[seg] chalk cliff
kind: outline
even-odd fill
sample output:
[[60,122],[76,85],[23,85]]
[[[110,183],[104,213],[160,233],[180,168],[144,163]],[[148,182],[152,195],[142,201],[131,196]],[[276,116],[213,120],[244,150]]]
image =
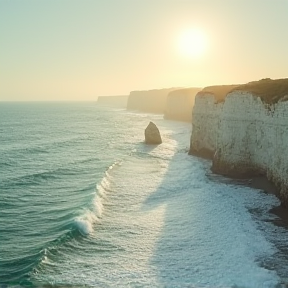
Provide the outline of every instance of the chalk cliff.
[[201,88],[185,88],[187,89],[183,89],[175,90],[169,93],[167,97],[166,106],[164,116],[164,118],[169,119],[191,122],[192,118],[192,109],[194,105],[195,97],[198,92],[201,91]]
[[180,88],[169,88],[167,89],[158,89],[143,91],[134,91],[130,92],[128,99],[127,105],[127,109],[130,110],[137,110],[143,112],[158,113],[163,114],[165,110],[166,105],[166,101],[168,93],[174,90]]
[[247,84],[235,86],[220,86],[225,90],[220,97],[215,89],[204,89],[197,94],[193,111],[193,129],[191,137],[190,154],[195,154],[212,158],[212,170],[217,173],[234,177],[249,177],[259,175],[264,175],[276,185],[278,196],[284,206],[288,207],[288,108],[288,79],[273,80],[269,79],[264,79],[259,81],[251,82]]

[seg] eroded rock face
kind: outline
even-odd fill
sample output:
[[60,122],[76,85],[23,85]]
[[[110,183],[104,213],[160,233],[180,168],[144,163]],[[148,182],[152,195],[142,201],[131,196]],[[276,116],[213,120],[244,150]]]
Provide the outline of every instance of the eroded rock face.
[[146,126],[145,133],[145,143],[148,144],[155,144],[153,145],[161,144],[162,142],[161,136],[159,130],[156,125],[152,122],[151,121],[147,127]]

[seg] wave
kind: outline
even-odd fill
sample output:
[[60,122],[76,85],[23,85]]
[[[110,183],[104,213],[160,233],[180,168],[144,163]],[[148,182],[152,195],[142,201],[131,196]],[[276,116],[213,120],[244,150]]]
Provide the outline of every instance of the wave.
[[81,216],[75,218],[74,221],[75,228],[84,236],[85,236],[93,232],[93,225],[98,219],[96,215],[91,211],[90,210],[86,210],[86,212]]
[[[86,236],[94,231],[94,224],[99,223],[102,217],[103,212],[104,208],[103,202],[107,197],[107,193],[111,191],[110,189],[112,174],[113,169],[121,165],[121,162],[117,161],[107,168],[102,179],[96,186],[95,192],[91,193],[93,194],[92,201],[85,207],[80,207],[78,211],[75,212],[73,218],[69,219],[65,218],[66,224],[59,227],[62,230],[67,232],[68,238],[72,236],[73,237],[79,235]],[[89,186],[78,191],[85,191],[89,190]],[[62,240],[66,240],[64,236]]]
[[[46,171],[39,171],[34,173],[8,178],[5,180],[1,181],[0,186],[1,187],[5,187],[5,186],[9,187],[16,186],[28,185],[32,184],[33,185],[41,183],[44,181],[50,180],[54,180],[58,179],[64,175],[66,176],[69,175],[75,175],[79,173],[79,171],[74,167],[78,167],[80,163],[81,164],[87,164],[87,163],[99,160],[99,158],[97,157],[86,157],[88,158],[81,159],[68,163],[67,163],[65,168],[58,168]],[[6,163],[0,163],[0,169],[2,165],[5,166],[14,166],[10,164],[5,162]]]
[[42,249],[44,252],[40,261],[34,267],[35,272],[45,265],[53,265],[53,259],[59,252],[59,248],[69,242],[73,239],[77,240],[77,238],[87,237],[94,232],[97,223],[100,223],[103,214],[104,208],[103,202],[107,197],[107,193],[111,191],[110,188],[112,175],[112,171],[117,167],[121,165],[121,162],[117,161],[110,166],[109,166],[105,172],[103,177],[100,182],[96,186],[96,190],[93,194],[93,198],[89,206],[84,208],[80,208],[78,212],[72,219],[68,220],[67,225],[62,226],[61,229],[66,232],[47,245]]
[[[58,139],[56,142],[53,138],[53,141],[47,141],[34,146],[18,147],[19,146],[9,147],[6,151],[10,152],[30,155],[31,154],[44,154],[49,153],[51,149],[55,150],[55,148],[60,147],[67,147],[68,143],[74,143],[80,140],[80,141],[84,139],[85,141],[85,136],[84,138],[82,134],[77,136],[73,136],[67,139]],[[88,135],[86,138],[89,137]]]
[[[57,226],[46,231],[46,235],[41,235],[42,239],[42,244],[38,243],[33,245],[26,251],[27,255],[18,255],[19,258],[9,258],[5,260],[0,258],[0,286],[3,284],[17,284],[28,283],[28,287],[31,283],[29,281],[30,277],[39,267],[48,263],[50,259],[54,259],[55,255],[57,257],[60,247],[69,243],[73,239],[77,240],[80,237],[88,237],[96,229],[96,224],[100,222],[103,215],[104,207],[103,201],[107,198],[107,193],[111,191],[111,187],[112,171],[117,167],[121,165],[121,162],[117,161],[107,168],[102,179],[96,186],[91,199],[84,207],[79,207],[78,211],[66,213],[60,217],[59,213],[54,221],[59,224]],[[46,179],[56,179],[53,175],[54,172],[42,172],[22,177],[19,181],[35,181],[35,178]],[[87,191],[87,186],[83,190]],[[53,239],[53,234],[56,237]],[[37,251],[32,253],[31,251]]]
[[105,171],[105,175],[102,179],[100,183],[96,185],[96,190],[94,198],[92,204],[92,208],[83,210],[81,215],[76,217],[73,222],[76,229],[84,236],[88,235],[94,231],[93,227],[95,223],[99,222],[102,217],[103,209],[103,201],[106,197],[106,193],[111,191],[110,189],[111,177],[111,173],[114,168],[121,165],[121,161],[116,161]]
[[33,154],[44,154],[49,153],[48,149],[44,147],[43,148],[37,147],[32,147],[24,149],[26,150],[25,153],[25,155],[27,151],[30,154],[28,155]]
[[[10,178],[1,182],[0,187],[5,187],[5,186],[9,187],[26,185],[35,184],[41,183],[42,181],[53,180],[57,179],[58,177],[56,172],[59,172],[60,168],[52,171],[43,171],[26,175]],[[66,169],[62,169],[64,173]]]
[[[86,236],[90,234],[94,231],[94,227],[96,223],[99,223],[102,217],[103,211],[103,200],[105,200],[107,192],[110,192],[111,178],[111,173],[114,168],[121,165],[121,162],[117,161],[110,166],[109,166],[99,184],[96,185],[96,190],[93,194],[93,198],[91,203],[87,207],[79,209],[78,213],[74,217],[68,226],[61,228],[65,229],[69,228],[67,233],[72,237],[78,235]],[[63,239],[65,240],[65,236]]]
[[[0,287],[3,284],[21,284],[19,285],[26,284],[30,284],[29,279],[28,281],[29,275],[29,274],[34,267],[35,267],[35,263],[39,263],[42,259],[43,255],[43,253],[40,249],[40,251],[32,253],[28,255],[23,256],[20,258],[15,258],[7,260],[1,260],[0,263]],[[21,279],[20,281],[18,280]]]
[[7,186],[9,187],[26,185],[35,184],[33,185],[38,184],[48,180],[54,180],[58,179],[63,175],[74,175],[78,172],[71,169],[63,168],[60,168],[49,171],[43,171],[25,175],[11,178],[7,178],[9,179],[3,181],[0,185],[0,187],[4,187]]
[[3,168],[14,166],[12,164],[7,162],[2,162],[1,160],[0,165],[0,169]]

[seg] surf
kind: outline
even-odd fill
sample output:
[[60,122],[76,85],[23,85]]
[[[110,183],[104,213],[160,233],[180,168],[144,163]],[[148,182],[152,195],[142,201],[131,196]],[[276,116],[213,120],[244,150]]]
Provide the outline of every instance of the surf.
[[[120,286],[165,287],[273,287],[280,281],[276,272],[262,263],[278,263],[275,257],[279,252],[268,235],[277,234],[279,243],[284,245],[287,234],[278,230],[263,219],[254,219],[249,212],[251,207],[265,211],[276,203],[272,197],[217,179],[212,180],[207,161],[186,155],[191,129],[190,124],[165,120],[161,115],[130,113],[123,110],[117,111],[79,104],[64,104],[59,108],[48,109],[45,122],[36,110],[34,114],[28,115],[30,133],[22,133],[27,124],[24,118],[15,129],[5,133],[23,141],[11,146],[0,147],[3,157],[1,161],[13,166],[0,166],[1,187],[0,208],[4,219],[0,228],[1,242],[0,283],[31,286],[52,285],[103,287]],[[151,120],[155,121],[163,137],[163,143],[157,147],[144,145],[144,129]],[[13,157],[15,147],[20,147],[24,142],[33,149],[19,149],[17,157]],[[47,149],[48,153],[32,150],[38,146]],[[52,146],[58,141],[63,144]],[[47,118],[50,124],[46,125]]]

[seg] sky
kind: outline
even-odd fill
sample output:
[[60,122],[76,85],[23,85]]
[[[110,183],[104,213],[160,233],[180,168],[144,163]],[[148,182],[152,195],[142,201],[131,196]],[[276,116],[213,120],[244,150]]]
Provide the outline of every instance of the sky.
[[216,85],[244,83],[265,78],[286,78],[288,74],[288,39],[287,35],[288,19],[288,0],[61,0],[0,0],[0,101],[96,100],[97,96],[120,95],[127,95],[134,90],[144,90],[174,87],[201,87]]

